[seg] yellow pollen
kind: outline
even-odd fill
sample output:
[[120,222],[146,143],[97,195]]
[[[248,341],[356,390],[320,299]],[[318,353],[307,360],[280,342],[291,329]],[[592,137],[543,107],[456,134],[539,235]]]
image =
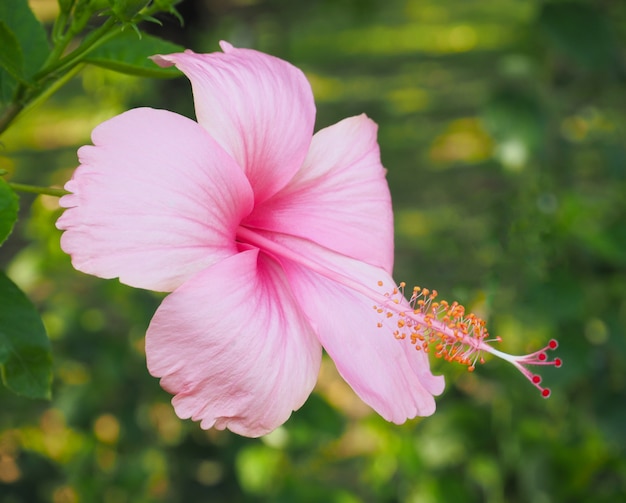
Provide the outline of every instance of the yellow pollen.
[[[375,307],[378,313],[384,313],[386,318],[395,318],[397,329],[392,331],[395,339],[407,339],[419,351],[430,352],[431,348],[436,357],[466,365],[470,372],[474,371],[476,364],[484,362],[480,352],[483,342],[488,336],[484,321],[472,313],[467,313],[465,307],[457,302],[448,303],[444,300],[435,301],[438,296],[438,291],[415,286],[409,299],[404,298],[406,284],[400,281],[399,286],[384,294],[387,298],[387,303]],[[408,302],[409,309],[405,310],[401,307]],[[384,323],[378,323],[379,328]]]

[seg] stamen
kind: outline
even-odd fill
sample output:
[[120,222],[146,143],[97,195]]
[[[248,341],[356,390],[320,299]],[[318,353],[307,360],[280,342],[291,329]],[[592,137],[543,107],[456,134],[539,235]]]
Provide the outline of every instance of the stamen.
[[[483,353],[489,353],[512,364],[538,389],[544,398],[550,397],[550,389],[541,386],[542,378],[528,369],[529,366],[548,366],[561,367],[563,361],[559,358],[549,359],[548,352],[558,348],[558,342],[553,339],[544,347],[533,353],[518,356],[505,353],[494,348],[488,343],[501,341],[500,337],[490,338],[484,321],[472,313],[466,313],[465,307],[456,302],[449,304],[446,300],[437,301],[438,291],[415,286],[407,303],[405,296],[405,283],[401,282],[399,287],[384,295],[387,299],[383,306],[373,306],[376,310],[387,318],[399,317],[393,334],[395,338],[401,340],[406,339],[419,351],[428,352],[433,346],[435,356],[448,361],[452,361],[467,365],[468,371],[473,372],[477,363],[484,364]],[[380,328],[385,324],[377,323]]]
[[550,394],[550,390],[541,386],[541,377],[531,372],[526,366],[537,365],[548,365],[559,367],[563,364],[561,358],[549,359],[547,352],[556,349],[559,344],[554,340],[550,341],[547,346],[534,353],[519,356],[509,355],[490,346],[489,342],[501,342],[499,337],[490,339],[484,321],[472,313],[466,314],[464,307],[456,302],[449,304],[445,301],[436,301],[438,291],[414,287],[409,302],[403,297],[406,284],[402,283],[390,293],[380,294],[380,288],[384,286],[384,281],[377,281],[377,287],[373,288],[350,276],[293,250],[279,242],[268,238],[263,233],[240,226],[237,230],[237,238],[268,252],[293,261],[376,302],[373,307],[384,319],[377,324],[380,328],[389,327],[390,318],[399,317],[404,320],[404,325],[392,328],[393,335],[399,339],[407,339],[419,351],[429,352],[432,344],[437,357],[466,364],[469,371],[473,371],[477,363],[484,363],[483,352],[502,358],[513,365],[547,398]]

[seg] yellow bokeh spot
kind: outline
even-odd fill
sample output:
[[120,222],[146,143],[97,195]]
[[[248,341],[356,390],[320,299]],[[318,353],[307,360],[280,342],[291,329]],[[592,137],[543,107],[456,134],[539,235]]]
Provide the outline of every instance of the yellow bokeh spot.
[[79,432],[67,427],[64,414],[58,409],[51,408],[45,411],[40,418],[39,427],[24,427],[19,430],[21,444],[24,450],[30,450],[41,454],[57,462],[64,464],[70,461],[81,449],[84,445],[84,437]]
[[316,100],[321,101],[335,101],[341,98],[343,91],[343,85],[340,80],[319,74],[307,73],[307,77],[311,85]]
[[66,330],[66,319],[58,313],[53,311],[49,311],[42,314],[42,320],[46,329],[47,334],[51,340],[57,340],[61,339],[64,335]]
[[61,364],[56,372],[56,376],[65,383],[71,385],[83,385],[90,381],[91,377],[88,367],[81,363],[76,361],[66,360]]
[[426,215],[422,211],[415,209],[401,209],[396,212],[395,217],[396,221],[395,225],[396,231],[399,235],[411,238],[419,238],[427,235],[430,230],[429,221]]
[[176,415],[170,404],[162,403],[154,403],[149,410],[149,416],[150,422],[157,432],[162,442],[168,445],[176,445],[181,441],[182,435],[182,424],[180,420]]
[[451,122],[445,132],[441,134],[436,138],[431,146],[429,154],[432,161],[443,164],[463,162],[466,163],[474,163],[486,160],[491,157],[493,149],[492,139],[482,127],[479,121],[475,118],[463,118]]
[[0,482],[7,484],[13,483],[19,480],[21,476],[21,472],[17,464],[15,459],[11,456],[3,454],[0,454]]
[[609,337],[609,330],[605,322],[598,318],[590,318],[586,323],[584,332],[585,336],[590,343],[596,345],[600,345],[604,344],[608,341]]
[[22,474],[17,463],[17,459],[20,450],[20,446],[18,434],[16,430],[9,430],[4,432],[0,436],[0,483],[8,484],[16,482],[21,478]]
[[438,5],[433,5],[422,0],[407,0],[405,8],[405,12],[408,19],[423,23],[444,23],[448,21],[450,15],[449,10],[442,6]]
[[420,88],[415,87],[395,89],[387,93],[387,99],[393,111],[397,113],[413,113],[421,111],[427,108],[429,103],[428,93]]
[[120,433],[120,424],[116,417],[111,414],[103,414],[97,418],[94,424],[93,429],[95,436],[100,442],[108,444],[113,444],[118,441]]
[[15,162],[7,157],[0,155],[0,171],[7,172],[8,174],[12,174],[14,172],[15,168]]
[[196,480],[201,484],[205,486],[214,486],[222,480],[224,472],[222,465],[216,461],[205,460],[199,463],[196,473]]
[[273,487],[276,480],[284,469],[285,463],[284,452],[260,445],[252,445],[243,449],[238,453],[235,464],[239,481],[244,491],[257,495],[265,495],[269,494]]
[[170,483],[168,477],[168,465],[163,451],[155,449],[149,449],[144,452],[142,459],[142,468],[149,473],[147,480],[147,487],[149,493],[152,497],[162,499],[169,489]]
[[88,331],[96,332],[104,328],[106,324],[106,319],[104,314],[102,310],[95,308],[85,310],[80,317],[80,321],[81,327]]
[[49,23],[55,20],[58,14],[59,10],[59,3],[55,0],[28,0],[29,6],[37,18],[41,21],[45,23]]
[[472,27],[465,25],[459,25],[443,32],[443,37],[440,38],[440,43],[443,49],[447,50],[447,52],[466,52],[475,48],[477,41],[477,36],[476,31]]
[[98,446],[95,453],[96,457],[96,461],[99,468],[104,472],[108,473],[112,472],[115,468],[117,464],[117,452],[113,449],[109,447],[102,446]]
[[585,139],[590,129],[589,124],[582,116],[572,116],[564,119],[561,124],[561,133],[563,137],[572,142],[579,142]]
[[79,499],[78,495],[76,491],[72,486],[66,485],[58,488],[53,492],[52,499],[53,503],[78,503]]

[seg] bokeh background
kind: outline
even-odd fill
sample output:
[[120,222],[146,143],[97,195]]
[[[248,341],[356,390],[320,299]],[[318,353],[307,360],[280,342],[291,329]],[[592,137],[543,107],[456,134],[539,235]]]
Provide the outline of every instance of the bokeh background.
[[[433,417],[392,426],[371,412],[338,377],[330,360],[325,360],[315,394],[284,426],[263,439],[244,439],[228,432],[206,431],[175,416],[166,394],[146,370],[142,339],[160,296],[77,273],[59,248],[59,233],[53,225],[60,212],[55,198],[22,196],[20,225],[1,251],[0,263],[37,304],[52,340],[55,364],[53,401],[29,401],[0,389],[0,503],[313,502],[615,503],[626,499],[626,2],[619,0],[576,1],[500,0],[185,0],[179,5],[186,27],[166,15],[149,31],[200,52],[214,52],[220,39],[275,54],[302,68],[312,83],[318,107],[317,129],[364,111],[380,125],[379,138],[394,202],[396,225],[396,280],[437,289],[444,298],[461,301],[487,320],[492,333],[503,337],[502,349],[515,353],[531,352],[556,337],[564,367],[543,373],[554,394],[546,401],[507,363],[492,360],[469,375],[464,367],[432,363],[447,378],[447,388]],[[88,67],[53,99],[20,121],[5,137],[0,167],[13,171],[13,181],[62,185],[76,166],[76,151],[97,123],[136,105],[166,108],[194,117],[191,93],[185,78],[157,82]],[[56,1],[36,0],[31,3],[41,20],[52,20]]]

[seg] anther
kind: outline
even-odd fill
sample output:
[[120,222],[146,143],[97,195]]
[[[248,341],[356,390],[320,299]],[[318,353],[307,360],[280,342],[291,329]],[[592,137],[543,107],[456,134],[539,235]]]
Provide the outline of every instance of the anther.
[[[439,292],[417,286],[413,288],[411,297],[406,302],[402,297],[406,284],[402,282],[389,293],[384,293],[388,300],[380,307],[376,306],[377,313],[384,313],[387,318],[398,317],[397,326],[400,330],[408,328],[409,340],[416,350],[428,353],[432,344],[436,357],[466,365],[470,372],[474,371],[477,363],[485,364],[484,353],[489,353],[507,361],[516,367],[540,392],[543,397],[550,397],[550,389],[541,387],[542,377],[528,370],[529,366],[548,366],[561,367],[563,363],[560,357],[550,360],[548,352],[558,348],[558,342],[552,338],[544,348],[533,353],[519,356],[510,355],[493,348],[490,343],[501,343],[501,337],[490,337],[484,321],[472,313],[467,313],[464,306],[455,301],[450,304],[444,300],[433,302]],[[406,338],[406,334],[396,329],[393,335],[400,340]],[[378,281],[380,287],[383,281]]]

